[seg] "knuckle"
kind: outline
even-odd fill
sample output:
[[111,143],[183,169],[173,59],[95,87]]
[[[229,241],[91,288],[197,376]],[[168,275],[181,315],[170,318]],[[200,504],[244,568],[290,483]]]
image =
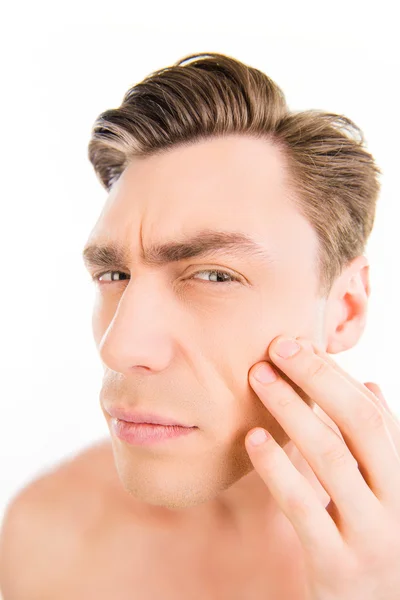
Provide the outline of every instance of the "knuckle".
[[322,378],[325,376],[330,367],[325,361],[318,357],[314,360],[309,368],[308,376],[312,379],[315,380]]
[[282,393],[278,394],[276,402],[276,404],[280,406],[281,407],[285,407],[293,402],[289,395],[284,393]]
[[287,496],[286,500],[286,504],[288,509],[291,513],[295,513],[304,512],[304,506],[302,498],[300,497],[295,493],[292,493]]
[[294,490],[287,493],[286,501],[285,502],[290,515],[296,513],[304,518],[310,514],[310,508],[308,499],[305,494],[299,493],[299,491]]
[[[387,559],[390,555],[386,553],[386,546],[384,552],[382,550],[382,546],[376,544],[376,539],[373,540],[367,540],[367,542],[364,541],[363,547],[360,550],[360,571],[369,572],[374,571],[377,569],[381,570],[384,563],[387,563]],[[398,555],[396,558],[398,562]]]
[[324,461],[338,466],[347,465],[349,462],[348,452],[345,446],[342,442],[332,442],[328,445],[322,449],[321,454]]
[[365,424],[372,429],[378,430],[385,426],[385,422],[383,414],[379,409],[379,408],[375,406],[371,406],[364,410],[360,411],[358,419],[360,424]]

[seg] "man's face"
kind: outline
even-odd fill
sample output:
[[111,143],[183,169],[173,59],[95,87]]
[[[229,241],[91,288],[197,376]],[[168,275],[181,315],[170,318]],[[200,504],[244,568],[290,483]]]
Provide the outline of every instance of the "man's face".
[[[318,340],[323,336],[322,301],[317,294],[316,260],[318,245],[315,231],[289,199],[284,162],[277,148],[267,141],[241,136],[231,136],[198,142],[184,148],[174,148],[161,155],[132,161],[114,186],[87,243],[116,243],[127,248],[129,257],[124,269],[115,264],[97,285],[93,317],[93,331],[105,373],[99,399],[109,427],[112,419],[106,410],[116,406],[163,415],[197,427],[191,434],[146,446],[131,445],[120,439],[110,430],[116,466],[125,489],[143,502],[175,508],[191,506],[213,499],[253,469],[244,444],[245,435],[253,426],[264,426],[282,446],[288,441],[287,436],[253,391],[247,378],[252,364],[268,357],[267,350],[271,340],[281,333]],[[162,264],[142,264],[140,254],[154,244],[188,240],[204,229],[247,234],[262,247],[267,256],[235,253],[229,248]],[[108,270],[90,266],[92,275]],[[122,270],[125,275],[110,277],[110,271]]]

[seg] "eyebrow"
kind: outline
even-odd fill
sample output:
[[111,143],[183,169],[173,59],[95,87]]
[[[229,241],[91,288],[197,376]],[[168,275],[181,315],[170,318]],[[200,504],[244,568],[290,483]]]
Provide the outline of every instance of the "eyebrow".
[[[253,258],[269,263],[274,262],[274,257],[265,247],[243,232],[204,229],[198,232],[192,237],[181,240],[152,245],[141,254],[141,261],[144,266],[157,267],[197,257],[202,257],[215,253],[234,258]],[[112,268],[126,268],[129,263],[129,249],[115,242],[102,243],[94,242],[85,247],[82,254],[83,260],[86,267]]]

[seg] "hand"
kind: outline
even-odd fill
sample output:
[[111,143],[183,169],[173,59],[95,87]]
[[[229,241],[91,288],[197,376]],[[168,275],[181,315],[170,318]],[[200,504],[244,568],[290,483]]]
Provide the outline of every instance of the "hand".
[[[249,381],[261,401],[282,427],[309,464],[331,499],[327,507],[323,506],[309,482],[294,466],[284,451],[270,435],[260,445],[251,445],[250,435],[261,428],[252,429],[246,436],[246,449],[255,468],[264,481],[281,509],[292,524],[303,548],[307,579],[307,600],[400,600],[400,423],[390,411],[378,386],[358,382],[338,366],[329,355],[305,338],[297,338],[299,352],[287,358],[278,356],[278,342],[288,339],[278,336],[269,347],[270,358],[284,374],[312,399],[338,425],[342,438],[326,423],[322,421],[286,381],[267,363],[258,363],[250,371]],[[261,383],[254,379],[254,372],[263,364],[276,375],[275,381]],[[284,350],[293,347],[288,341],[282,345]]]

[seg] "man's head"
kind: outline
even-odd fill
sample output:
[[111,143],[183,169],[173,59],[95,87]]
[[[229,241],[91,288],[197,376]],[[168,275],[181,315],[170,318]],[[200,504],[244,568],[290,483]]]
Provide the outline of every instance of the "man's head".
[[[100,402],[109,425],[108,409],[116,406],[161,414],[198,427],[192,434],[150,446],[132,446],[112,435],[113,451],[121,480],[127,490],[143,502],[179,508],[211,500],[253,469],[243,442],[246,434],[253,426],[265,426],[282,446],[289,438],[258,399],[247,380],[251,365],[268,357],[268,344],[279,334],[309,337],[333,354],[356,344],[364,328],[369,287],[368,266],[363,252],[374,221],[375,205],[379,190],[378,169],[371,155],[364,149],[361,131],[346,117],[313,111],[292,114],[287,108],[282,91],[266,75],[220,53],[187,58],[146,78],[127,92],[120,108],[103,112],[96,121],[89,147],[89,157],[109,196],[86,246],[100,245],[104,248],[85,252],[91,274],[108,273],[99,280],[93,316],[93,333],[105,369]],[[120,271],[119,280],[108,281],[109,271]]]

